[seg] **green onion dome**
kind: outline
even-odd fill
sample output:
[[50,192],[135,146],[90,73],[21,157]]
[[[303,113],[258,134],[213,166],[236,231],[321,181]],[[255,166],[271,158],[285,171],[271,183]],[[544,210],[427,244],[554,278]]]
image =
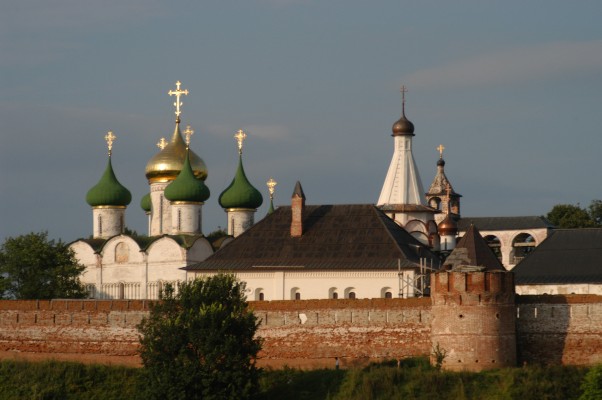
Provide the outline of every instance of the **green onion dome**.
[[112,168],[111,157],[109,157],[107,168],[98,183],[87,192],[86,201],[91,207],[102,206],[127,206],[131,201],[131,194],[129,190],[122,185],[117,179]]
[[226,209],[237,208],[252,209],[256,209],[263,204],[263,198],[261,194],[248,180],[245,174],[242,162],[242,156],[239,155],[239,165],[235,176],[232,182],[221,194],[219,198],[219,204]]
[[141,208],[147,213],[150,213],[151,211],[151,207],[152,203],[151,202],[151,198],[150,193],[147,193],[146,195],[142,197],[140,204]]
[[209,188],[204,183],[201,179],[196,178],[191,166],[188,151],[185,158],[184,164],[178,176],[164,189],[164,197],[173,202],[179,201],[182,202],[203,202],[209,198],[210,194]]

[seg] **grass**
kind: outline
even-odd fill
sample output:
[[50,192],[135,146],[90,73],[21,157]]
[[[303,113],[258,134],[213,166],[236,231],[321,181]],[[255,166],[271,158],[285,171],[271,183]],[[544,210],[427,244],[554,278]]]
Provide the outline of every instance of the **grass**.
[[[325,369],[306,371],[289,368],[278,370],[263,370],[260,381],[261,389],[260,400],[301,400],[326,399],[330,400],[429,399],[484,399],[501,400],[560,399],[564,400],[579,399],[583,392],[582,385],[589,370],[589,384],[602,385],[602,367],[586,368],[566,366],[531,366],[520,368],[508,368],[477,373],[436,371],[425,357],[401,360],[399,367],[395,361],[371,364],[367,367],[342,370]],[[136,399],[142,384],[140,369],[132,368],[51,361],[40,362],[0,361],[0,399]]]

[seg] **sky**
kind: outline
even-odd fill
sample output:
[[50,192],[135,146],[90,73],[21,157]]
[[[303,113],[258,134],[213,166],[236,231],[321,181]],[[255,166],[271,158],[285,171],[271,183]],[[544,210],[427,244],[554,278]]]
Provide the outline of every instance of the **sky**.
[[145,234],[148,220],[138,203],[149,190],[144,171],[160,137],[170,137],[174,127],[174,98],[167,95],[179,79],[190,94],[182,99],[182,125],[194,128],[191,147],[207,163],[211,196],[203,208],[203,229],[206,234],[227,224],[226,215],[216,200],[234,177],[238,156],[234,133],[241,128],[248,134],[242,158],[249,181],[264,194],[264,203],[256,215],[256,222],[266,214],[269,200],[265,183],[272,176],[277,182],[274,204],[288,205],[296,180],[302,183],[308,204],[376,203],[393,153],[392,125],[401,115],[401,85],[406,85],[406,115],[415,125],[413,152],[426,190],[435,176],[439,143],[445,146],[446,173],[456,192],[462,194],[462,216],[544,215],[557,203],[586,205],[602,196],[599,174],[602,103],[602,1],[462,1],[256,0],[233,1],[85,0],[24,0],[0,2],[0,238],[47,230],[50,237],[68,242],[92,234],[92,211],[85,201],[86,192],[98,182],[107,162],[106,132],[115,134],[112,161],[118,180],[132,192],[133,199],[126,213],[126,225]]

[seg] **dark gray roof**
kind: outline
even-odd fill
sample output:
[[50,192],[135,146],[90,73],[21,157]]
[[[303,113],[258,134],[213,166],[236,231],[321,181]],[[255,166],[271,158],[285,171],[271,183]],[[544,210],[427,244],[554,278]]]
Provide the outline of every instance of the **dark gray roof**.
[[522,261],[512,270],[515,274],[515,280],[517,284],[556,284],[579,283],[602,283],[602,229],[595,228],[587,229],[564,229],[554,230],[551,235],[535,248],[531,254]]
[[467,231],[470,225],[473,224],[481,231],[492,231],[513,230],[546,228],[550,229],[555,228],[547,219],[541,216],[515,216],[511,217],[462,217],[458,222],[458,229],[463,232]]
[[187,270],[216,270],[308,269],[320,270],[341,269],[397,269],[399,259],[403,268],[414,268],[418,266],[420,257],[426,257],[429,267],[432,259],[434,268],[440,267],[437,256],[373,205],[314,205],[305,207],[303,213],[303,236],[294,238],[290,236],[291,214],[291,206],[280,207],[230,243],[202,262],[186,267]]
[[487,270],[498,270],[505,271],[504,267],[488,245],[475,226],[471,225],[465,235],[459,241],[454,249],[445,261],[443,265],[450,265],[454,268],[459,268],[463,266],[474,266],[483,267]]

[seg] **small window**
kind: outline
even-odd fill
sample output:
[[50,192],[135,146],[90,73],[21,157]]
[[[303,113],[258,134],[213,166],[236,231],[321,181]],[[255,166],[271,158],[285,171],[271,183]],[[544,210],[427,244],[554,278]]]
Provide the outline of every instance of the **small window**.
[[338,294],[337,292],[333,292],[332,294],[332,298],[334,299],[338,299]]
[[392,297],[392,293],[389,291],[386,292],[384,297],[388,299],[391,299]]
[[260,293],[259,294],[259,301],[264,301],[264,293],[262,292]]
[[348,295],[349,299],[356,299],[356,293],[352,291],[348,293],[350,294]]
[[296,292],[295,295],[295,300],[300,300],[301,298],[300,292]]

